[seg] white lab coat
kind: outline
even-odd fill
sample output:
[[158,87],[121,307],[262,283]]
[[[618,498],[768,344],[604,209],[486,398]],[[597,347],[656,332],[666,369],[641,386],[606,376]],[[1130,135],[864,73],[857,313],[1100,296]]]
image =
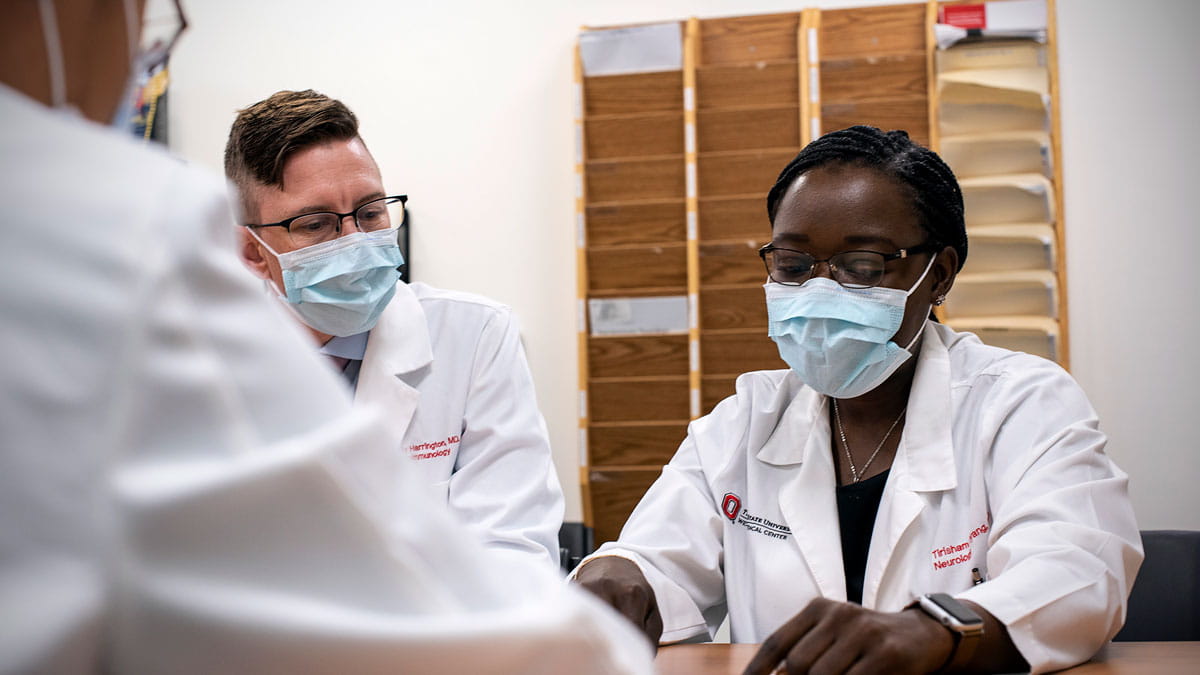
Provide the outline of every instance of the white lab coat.
[[460,520],[479,529],[487,546],[501,555],[558,569],[558,532],[563,521],[564,498],[552,460],[545,424],[537,406],[532,379],[521,344],[516,319],[508,308],[480,296],[436,289],[421,283],[401,284],[369,336],[354,401],[379,406],[395,435],[403,438],[402,452],[414,460],[429,483]]
[[[0,85],[0,252],[7,281],[0,285],[0,673],[136,673],[651,672],[651,651],[627,623],[547,570],[521,568],[491,554],[426,497],[427,487],[369,409],[352,409],[349,394],[300,330],[250,279],[233,253],[232,215],[222,183],[98,127],[47,109]],[[390,518],[400,504],[409,518]]]
[[[980,604],[1007,626],[1016,645],[1037,673],[1087,660],[1122,625],[1127,594],[1141,560],[1140,540],[1127,492],[1127,478],[1102,451],[1106,440],[1082,391],[1059,366],[1039,358],[983,345],[975,336],[928,323],[907,409],[907,420],[874,525],[864,581],[863,606],[897,612],[923,593],[943,591]],[[713,632],[728,611],[733,642],[760,642],[817,596],[846,600],[827,398],[804,386],[790,370],[750,372],[738,378],[735,394],[690,426],[687,438],[627,521],[618,542],[605,544],[595,555],[618,554],[638,563],[654,589],[663,617],[665,643]],[[973,587],[971,569],[978,568],[987,581]]]

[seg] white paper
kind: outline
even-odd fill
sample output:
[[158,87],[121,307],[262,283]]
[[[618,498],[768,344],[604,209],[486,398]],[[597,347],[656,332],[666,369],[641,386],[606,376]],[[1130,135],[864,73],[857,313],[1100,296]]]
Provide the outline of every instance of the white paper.
[[682,36],[681,25],[677,22],[612,29],[592,30],[582,32],[579,42],[584,76],[616,75],[676,70],[682,70]]
[[[938,82],[942,98],[956,95],[961,88],[970,92],[972,87],[986,91],[997,89],[996,93],[981,94],[986,97],[1005,96],[1018,96],[1022,94],[1032,94],[1045,95],[1049,93],[1049,82],[1047,69],[1037,67],[1024,68],[996,68],[957,70],[939,73]],[[990,98],[984,98],[978,102],[991,102]],[[963,102],[977,102],[971,99]]]
[[1053,272],[1046,270],[1040,271],[1028,270],[1022,271],[975,274],[964,273],[957,276],[952,291],[947,297],[944,307],[947,318],[976,317],[995,317],[1026,315],[1055,318],[1057,314],[1057,281]]
[[981,41],[957,45],[952,48],[938,51],[936,55],[938,72],[946,72],[958,70],[1005,68],[1046,68],[1045,46],[1028,40],[998,40],[996,41]]
[[588,300],[591,331],[592,336],[617,335],[672,334],[688,333],[689,316],[687,295],[629,298],[596,298]]
[[[1015,105],[979,103],[949,103],[942,101],[939,106],[939,126],[943,137],[951,135],[991,133],[1013,131],[1048,131],[1050,126],[1049,103],[1042,107],[1025,107],[1021,105]],[[1037,99],[1027,99],[1025,103],[1032,103]]]
[[959,180],[963,194],[966,220],[969,225],[979,225],[1013,223],[1054,223],[1053,187],[1048,178],[1040,174],[1017,174],[1013,175],[987,176]]
[[947,325],[957,331],[965,331],[975,333],[984,343],[1016,351],[1021,351],[1052,360],[1057,360],[1058,325],[1055,320],[1044,317],[1019,317],[947,319]]
[[1021,270],[1053,270],[1055,265],[1055,243],[1053,227],[1043,224],[990,225],[968,228],[969,250],[963,273],[967,274]]
[[1003,174],[1038,173],[1048,176],[1052,175],[1052,165],[1049,148],[1049,134],[1043,131],[1020,131],[985,134],[959,135],[944,135],[941,140],[940,155],[952,169],[960,180],[980,176]]
[[[1009,0],[1001,2],[985,2],[986,26],[977,32],[984,38],[1026,38],[1042,42],[1046,41],[1047,17],[1045,0]],[[939,49],[945,49],[968,37],[968,30],[939,23],[935,27],[935,36]]]

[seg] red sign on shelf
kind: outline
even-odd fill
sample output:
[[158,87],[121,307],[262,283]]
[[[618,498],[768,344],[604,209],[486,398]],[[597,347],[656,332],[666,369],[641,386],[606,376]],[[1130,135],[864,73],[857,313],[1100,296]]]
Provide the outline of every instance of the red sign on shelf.
[[972,5],[958,5],[948,6],[941,9],[941,17],[939,23],[950,25],[963,29],[983,29],[987,27],[986,16],[986,6],[982,3]]

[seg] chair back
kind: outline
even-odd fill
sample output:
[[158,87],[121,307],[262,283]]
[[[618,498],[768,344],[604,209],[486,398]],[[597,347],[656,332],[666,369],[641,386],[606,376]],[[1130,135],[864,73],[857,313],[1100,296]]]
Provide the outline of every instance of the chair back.
[[1145,530],[1141,532],[1145,558],[1131,592],[1125,624],[1113,641],[1200,641],[1200,532],[1176,530]]

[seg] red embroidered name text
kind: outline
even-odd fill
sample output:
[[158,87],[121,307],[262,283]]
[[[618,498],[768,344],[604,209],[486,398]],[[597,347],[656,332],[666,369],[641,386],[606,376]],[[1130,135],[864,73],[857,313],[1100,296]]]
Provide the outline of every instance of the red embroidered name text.
[[987,533],[989,529],[986,523],[971,531],[966,541],[933,549],[931,553],[934,570],[945,568],[970,561],[973,554],[971,547],[974,539],[982,534]]
[[446,439],[409,445],[407,449],[413,459],[420,460],[449,456],[453,449],[452,446],[457,445],[460,441],[459,435],[450,435]]

